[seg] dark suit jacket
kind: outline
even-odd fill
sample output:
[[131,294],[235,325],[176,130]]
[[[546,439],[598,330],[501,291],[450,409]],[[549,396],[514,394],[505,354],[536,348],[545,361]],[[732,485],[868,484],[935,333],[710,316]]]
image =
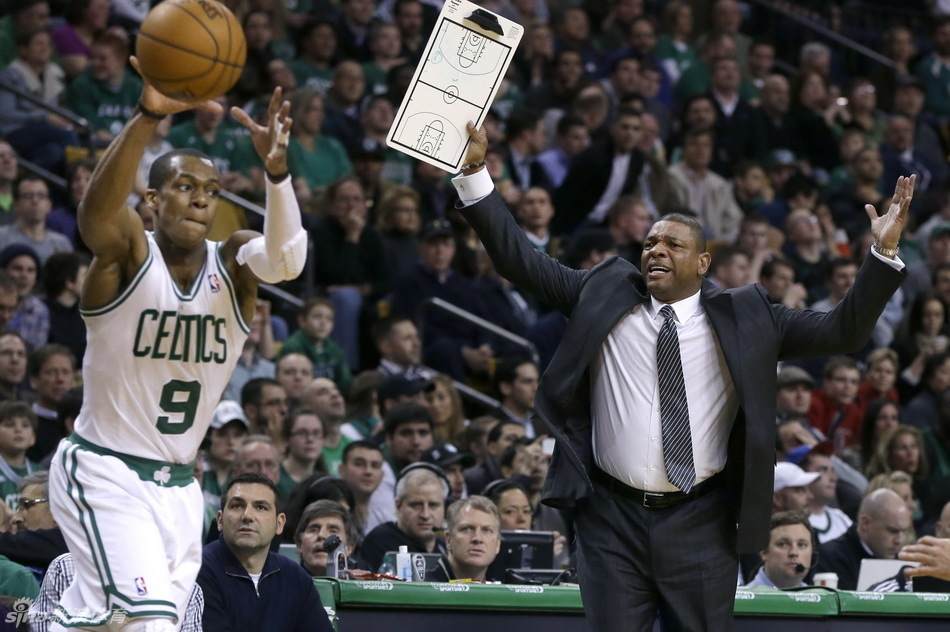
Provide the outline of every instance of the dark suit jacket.
[[862,559],[875,559],[874,555],[867,553],[863,546],[857,533],[855,523],[842,535],[821,545],[818,551],[818,562],[815,569],[817,573],[826,572],[835,572],[838,576],[838,588],[844,590],[852,590],[856,589]]
[[[905,276],[872,255],[863,266],[852,290],[834,310],[823,314],[770,304],[766,291],[758,285],[723,291],[708,281],[703,283],[701,301],[721,348],[740,400],[740,409],[731,432],[725,479],[732,491],[739,524],[737,545],[740,552],[758,552],[767,546],[773,482],[776,405],[776,363],[785,358],[841,354],[863,347],[886,303]],[[536,400],[536,412],[557,442],[543,493],[543,502],[556,507],[576,506],[593,494],[592,475],[595,465],[592,445],[589,364],[616,323],[635,306],[648,300],[644,279],[635,267],[621,258],[609,258],[588,272],[570,269],[534,249],[513,219],[496,191],[461,211],[478,234],[500,274],[570,318],[561,343],[542,377]]]
[[[586,150],[575,157],[562,185],[557,189],[554,198],[556,212],[552,222],[552,230],[557,234],[571,234],[594,208],[606,190],[612,170],[614,155],[613,143],[609,142],[604,144],[593,144]],[[621,195],[631,194],[636,190],[644,162],[644,155],[639,150],[632,152],[625,181],[621,191]]]

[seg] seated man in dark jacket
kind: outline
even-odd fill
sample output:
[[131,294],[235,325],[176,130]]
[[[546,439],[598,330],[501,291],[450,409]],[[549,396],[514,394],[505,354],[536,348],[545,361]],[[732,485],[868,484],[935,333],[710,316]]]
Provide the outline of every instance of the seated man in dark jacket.
[[216,516],[221,539],[204,547],[202,566],[196,581],[203,591],[205,602],[202,627],[206,630],[254,631],[277,630],[289,632],[332,632],[332,627],[309,574],[291,559],[270,552],[271,540],[284,529],[285,515],[280,512],[278,488],[271,480],[258,474],[238,475],[228,483],[222,494],[222,508]]
[[20,497],[12,519],[13,533],[0,533],[0,554],[19,564],[26,566],[34,573],[38,581],[42,580],[47,568],[54,559],[68,551],[62,532],[55,521],[49,507],[49,494],[48,471],[32,472],[24,477],[17,483]]
[[476,495],[454,502],[447,511],[447,532],[446,539],[448,552],[440,561],[439,566],[426,574],[426,580],[446,582],[458,579],[467,579],[484,583],[488,569],[500,551],[501,541],[501,522],[497,507],[492,501],[485,497]]
[[895,559],[904,541],[904,535],[912,523],[912,517],[903,500],[893,491],[886,489],[878,489],[867,495],[861,503],[856,522],[843,535],[820,546],[816,572],[833,572],[839,574],[838,588],[842,590],[856,590],[862,559]]

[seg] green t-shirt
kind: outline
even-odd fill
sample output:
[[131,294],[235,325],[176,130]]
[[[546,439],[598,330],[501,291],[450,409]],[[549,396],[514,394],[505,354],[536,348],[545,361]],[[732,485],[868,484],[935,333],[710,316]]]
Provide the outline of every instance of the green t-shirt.
[[352,172],[352,166],[348,156],[342,144],[336,139],[322,135],[317,135],[315,144],[315,148],[312,152],[304,148],[296,138],[292,136],[288,148],[288,163],[290,172],[297,177],[304,177],[310,189],[321,189],[337,178]]
[[353,439],[341,435],[340,443],[335,448],[325,444],[322,453],[325,470],[334,477],[338,477],[338,467],[342,462],[343,452],[347,445],[353,442]]
[[[17,505],[20,495],[18,489],[18,484],[20,479],[30,473],[43,470],[42,466],[28,459],[25,467],[16,467],[8,465],[4,462],[0,464],[0,494],[2,494],[3,501],[11,511],[16,511]],[[10,472],[14,476],[9,476]],[[9,469],[9,473],[5,470]]]
[[15,41],[15,35],[11,15],[6,15],[0,18],[0,67],[5,67],[17,57],[17,47]]
[[278,487],[282,501],[287,502],[290,498],[292,492],[299,483],[290,477],[284,466],[283,462],[281,462],[279,470],[280,470],[280,478],[278,483]]
[[102,82],[95,80],[92,75],[91,69],[87,69],[76,78],[66,91],[66,101],[69,108],[86,119],[95,130],[105,130],[116,136],[119,133],[136,108],[142,89],[142,80],[127,70],[122,84],[114,90]]
[[[176,149],[189,148],[195,149],[204,153],[211,157],[219,173],[240,172],[247,176],[250,167],[260,164],[249,136],[242,134],[232,126],[222,124],[216,131],[215,138],[209,142],[198,132],[193,121],[187,121],[172,128],[169,133],[167,139]],[[251,156],[247,155],[250,148]]]
[[344,351],[333,338],[327,338],[323,343],[322,348],[318,349],[316,345],[302,330],[298,329],[288,337],[281,347],[280,357],[292,353],[301,353],[310,359],[314,368],[314,377],[323,377],[334,381],[343,394],[347,393],[352,381],[352,375]]
[[332,82],[333,69],[317,69],[307,62],[301,59],[293,59],[288,64],[295,77],[298,87],[311,89],[322,95],[326,95]]
[[19,599],[26,599],[35,600],[39,595],[40,587],[33,573],[27,567],[9,560],[6,556],[0,555],[0,594]]

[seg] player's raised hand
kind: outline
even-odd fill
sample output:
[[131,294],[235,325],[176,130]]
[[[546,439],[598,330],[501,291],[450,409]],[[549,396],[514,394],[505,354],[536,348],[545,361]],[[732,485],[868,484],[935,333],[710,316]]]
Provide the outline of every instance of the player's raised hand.
[[162,93],[152,85],[142,72],[138,59],[133,54],[130,58],[130,63],[138,73],[143,82],[144,86],[140,101],[141,106],[151,113],[160,114],[172,114],[192,109],[201,109],[219,113],[223,111],[222,105],[213,100],[197,101],[190,101],[175,99]]
[[466,166],[473,165],[480,165],[484,162],[488,146],[487,135],[484,128],[476,129],[474,123],[470,121],[466,127],[470,137],[470,141],[465,158],[463,162],[463,175],[470,175],[479,171],[485,167],[481,166],[477,168],[465,169]]
[[916,174],[909,177],[899,177],[888,209],[880,215],[871,204],[866,205],[865,209],[871,221],[871,231],[877,246],[881,248],[896,249],[903,230],[906,225],[909,206],[912,200],[916,178]]
[[231,112],[232,116],[249,130],[255,150],[264,162],[266,171],[273,176],[287,173],[288,169],[286,156],[292,120],[289,116],[290,106],[290,101],[282,101],[282,91],[279,86],[274,91],[268,107],[266,126],[258,124],[245,112],[239,108],[232,107]]

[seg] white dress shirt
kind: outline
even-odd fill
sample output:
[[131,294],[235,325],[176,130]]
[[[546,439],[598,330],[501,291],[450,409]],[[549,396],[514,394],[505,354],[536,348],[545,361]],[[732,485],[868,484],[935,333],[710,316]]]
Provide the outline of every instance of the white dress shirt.
[[[663,304],[652,298],[649,302],[637,306],[618,322],[591,363],[593,447],[597,465],[613,477],[635,488],[656,492],[678,491],[667,478],[663,452],[656,356],[656,341],[663,319],[658,313]],[[700,304],[700,292],[670,305],[675,313],[689,412],[694,462],[698,484],[723,469],[726,462],[728,437],[739,406],[739,400],[716,337]]]

